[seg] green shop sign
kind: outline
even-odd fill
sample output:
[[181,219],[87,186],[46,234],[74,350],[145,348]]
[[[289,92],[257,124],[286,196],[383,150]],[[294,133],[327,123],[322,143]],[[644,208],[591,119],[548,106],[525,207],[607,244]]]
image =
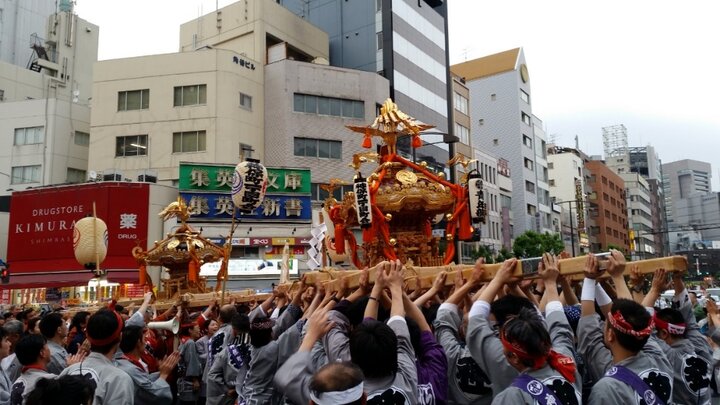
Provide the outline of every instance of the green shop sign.
[[[212,165],[204,164],[180,163],[179,186],[180,191],[206,191],[210,192],[225,191],[230,192],[235,165],[217,164]],[[283,168],[268,168],[268,181],[267,194],[311,194],[311,174],[309,169]]]

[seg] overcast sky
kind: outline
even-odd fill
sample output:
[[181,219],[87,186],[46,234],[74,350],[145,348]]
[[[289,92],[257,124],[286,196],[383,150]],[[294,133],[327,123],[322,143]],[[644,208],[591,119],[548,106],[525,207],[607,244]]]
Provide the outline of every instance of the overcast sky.
[[[449,0],[451,64],[523,46],[531,79],[533,113],[544,121],[547,134],[563,146],[573,146],[575,134],[579,137],[580,148],[589,154],[603,154],[601,127],[624,123],[628,130],[630,146],[654,145],[664,163],[687,158],[710,162],[713,167],[713,188],[720,191],[720,176],[720,55],[718,51],[720,2],[703,0],[689,2],[636,0],[589,2],[573,0],[526,0]],[[121,2],[77,0],[76,11],[80,17],[100,26],[99,60],[178,51],[179,24],[216,9],[216,0],[128,0]],[[220,8],[234,0],[217,0]]]

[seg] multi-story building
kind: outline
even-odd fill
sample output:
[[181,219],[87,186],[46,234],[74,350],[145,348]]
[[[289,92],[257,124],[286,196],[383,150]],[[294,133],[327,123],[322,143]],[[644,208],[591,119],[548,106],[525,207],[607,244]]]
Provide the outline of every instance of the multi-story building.
[[[45,42],[34,42],[32,58],[19,50],[18,45],[29,46],[28,38],[21,38],[30,27],[36,27],[37,20],[44,15],[46,2],[7,2],[0,3],[1,30],[0,52],[9,57],[0,62],[0,150],[0,208],[0,228],[0,258],[5,257],[9,219],[9,196],[12,192],[42,186],[86,181],[90,123],[90,101],[92,84],[92,65],[97,59],[98,27],[78,17],[66,1],[59,12],[43,19],[42,29],[36,30],[45,38]],[[9,35],[6,27],[15,27],[16,31]],[[17,63],[26,58],[30,58],[30,68],[26,67],[27,60]]]
[[711,185],[712,171],[710,163],[686,159],[668,163],[662,165],[662,186],[665,199],[665,209],[667,220],[668,235],[670,251],[675,252],[679,249],[686,249],[690,242],[698,239],[694,234],[691,227],[697,227],[700,223],[690,223],[691,214],[678,209],[679,205],[685,208],[694,204],[682,201],[694,195],[704,195],[711,192]]
[[[344,125],[367,125],[376,117],[376,107],[388,97],[388,81],[375,73],[328,66],[328,39],[325,33],[271,0],[258,0],[232,4],[181,26],[181,52],[105,61],[97,63],[93,103],[99,105],[93,113],[90,167],[105,177],[152,181],[172,185],[183,185],[180,175],[181,161],[188,167],[193,163],[234,164],[247,157],[260,158],[266,166],[311,170],[308,188],[313,200],[320,201],[328,194],[319,187],[336,177],[351,182],[354,173],[347,165],[353,154],[361,151],[362,136],[348,130]],[[233,260],[264,260],[290,239],[295,258],[302,258],[311,233],[307,221],[282,220],[263,214],[260,225],[245,224],[239,229],[240,241],[233,248]],[[199,214],[192,221],[208,235],[224,235],[229,227],[225,221],[208,219]],[[242,245],[243,240],[266,240],[268,249]],[[350,187],[335,190],[337,198]],[[194,187],[192,192],[203,192],[202,188]]]
[[[416,151],[431,167],[442,170],[451,147],[443,142],[447,138],[438,133],[452,133],[452,80],[448,71],[447,10],[446,2],[425,0],[363,1],[329,0],[277,0],[292,12],[327,32],[330,42],[330,65],[375,72],[388,79],[390,87],[389,94],[398,105],[402,111],[419,120],[437,127],[432,135],[422,136],[426,144]],[[405,139],[397,145],[400,151],[410,154],[409,139]]]
[[678,215],[674,203],[691,195],[697,193],[704,194],[711,191],[711,185],[712,171],[710,163],[688,159],[662,164],[662,179],[668,227],[671,228],[677,225],[675,219]]
[[629,226],[634,232],[634,247],[638,258],[644,258],[664,255],[667,246],[664,201],[660,184],[662,178],[661,165],[659,158],[653,147],[649,146],[640,148],[634,147],[628,147],[628,136],[626,127],[621,124],[602,128],[605,153],[606,164],[625,181]]
[[[714,192],[708,193],[694,193],[687,197],[674,202],[675,209],[678,214],[675,218],[675,228],[670,233],[673,245],[672,247],[673,251],[680,249],[687,250],[685,243],[681,243],[683,239],[687,240],[684,235],[691,232],[699,232],[702,236],[702,241],[720,241],[720,229],[718,224],[720,224],[720,193]],[[691,245],[695,240],[690,240]]]
[[[48,23],[48,18],[54,14],[58,5],[56,0],[23,1],[13,0],[0,0],[0,61],[27,69],[32,63],[35,47],[45,47],[44,36],[47,31]],[[64,11],[71,8],[71,0],[61,0],[59,6],[59,10]]]
[[496,253],[503,247],[502,240],[502,223],[500,203],[500,189],[498,186],[499,173],[498,175],[498,159],[485,153],[478,149],[474,149],[473,159],[477,160],[474,166],[481,176],[483,180],[483,198],[485,202],[487,215],[484,224],[479,225],[476,230],[476,234],[479,236],[475,242],[462,242],[462,258],[465,259],[470,256],[471,251],[481,245],[485,247],[488,251]]
[[581,252],[585,252],[590,246],[587,221],[589,204],[587,197],[584,168],[585,154],[576,149],[548,145],[547,165],[549,173],[549,179],[550,197],[556,205],[560,206],[562,212],[560,233],[568,251],[575,255]]
[[647,180],[650,191],[653,228],[655,231],[655,237],[657,253],[660,257],[666,255],[669,249],[667,230],[667,220],[666,215],[664,191],[662,187],[662,163],[654,147],[648,145],[643,147],[630,147],[628,150],[630,171],[641,175]]
[[473,121],[471,132],[472,143],[475,148],[507,160],[513,186],[512,207],[515,230],[516,235],[529,230],[553,233],[551,204],[547,182],[546,140],[541,121],[533,116],[529,74],[522,49],[517,48],[511,50],[451,66],[452,73],[464,78],[470,93],[470,115]]
[[588,231],[591,244],[590,248],[591,252],[607,251],[609,247],[613,246],[626,252],[629,250],[630,242],[628,236],[628,227],[626,203],[626,188],[623,179],[609,168],[600,158],[593,158],[585,161],[585,167],[589,174],[587,181],[587,191],[591,202],[588,212]]
[[[344,125],[367,125],[375,118],[375,106],[388,97],[387,80],[375,73],[287,60],[268,64],[265,68],[265,104],[266,118],[264,130],[265,164],[269,166],[311,167],[313,201],[325,200],[326,194],[319,186],[328,183],[331,178],[338,178],[349,182],[335,191],[335,196],[339,199],[344,192],[352,190],[351,181],[355,173],[348,165],[353,155],[364,151],[361,146],[362,136],[347,129]],[[372,169],[370,164],[363,170],[368,173]]]

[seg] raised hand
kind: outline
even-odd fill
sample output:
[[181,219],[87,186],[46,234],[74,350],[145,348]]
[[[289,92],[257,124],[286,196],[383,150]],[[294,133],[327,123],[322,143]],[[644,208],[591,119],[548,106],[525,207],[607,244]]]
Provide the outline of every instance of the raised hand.
[[592,254],[588,254],[585,265],[584,272],[585,278],[592,279],[596,279],[602,275],[603,271],[599,269],[598,261],[596,256]]
[[[485,259],[481,257],[476,262],[470,277],[469,283],[474,286],[477,286],[482,281],[485,271]],[[458,271],[459,275],[462,273]]]
[[180,359],[180,353],[176,351],[171,354],[164,359],[160,362],[159,367],[160,378],[167,380],[167,379],[177,365]]
[[80,350],[74,355],[72,355],[68,356],[66,360],[67,366],[69,366],[73,364],[79,363],[83,360],[84,360],[87,354],[84,350]]
[[607,271],[610,276],[614,278],[618,277],[622,277],[624,273],[626,265],[626,261],[624,255],[619,251],[611,248],[610,253],[612,253],[608,257],[608,264]]
[[369,269],[365,269],[361,271],[359,278],[359,289],[360,289],[366,294],[370,293],[371,289],[369,282]]
[[398,288],[402,289],[404,280],[403,278],[402,271],[404,267],[398,259],[394,261],[390,261],[386,267],[389,269],[387,279],[388,283],[391,288]]
[[443,270],[438,273],[434,281],[431,289],[435,291],[436,293],[441,290],[442,290],[445,285],[445,283],[447,276],[447,272]]
[[497,280],[502,283],[506,284],[510,282],[515,281],[516,277],[512,276],[516,268],[518,260],[514,257],[503,262],[501,267],[496,274],[493,280]]
[[538,267],[538,272],[540,276],[545,283],[556,283],[559,275],[558,261],[557,257],[550,253],[544,253]]

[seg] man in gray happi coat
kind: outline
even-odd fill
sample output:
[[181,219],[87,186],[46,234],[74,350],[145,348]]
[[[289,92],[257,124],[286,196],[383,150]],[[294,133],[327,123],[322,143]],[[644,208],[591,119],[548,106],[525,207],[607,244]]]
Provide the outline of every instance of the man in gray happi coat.
[[68,354],[63,344],[68,332],[68,328],[60,313],[52,313],[45,316],[40,323],[40,330],[43,336],[47,339],[47,343],[51,353],[51,357],[47,367],[47,371],[53,374],[58,375],[62,372],[67,365],[67,358]]
[[122,318],[115,311],[108,309],[103,309],[90,316],[87,327],[87,333],[91,346],[91,353],[82,361],[66,368],[60,375],[80,375],[92,381],[96,386],[94,396],[93,405],[134,405],[134,384],[129,375],[117,367],[113,360],[119,345],[123,324]]
[[[666,355],[655,341],[649,339],[653,329],[652,317],[641,304],[632,301],[632,297],[624,278],[625,259],[620,252],[614,251],[609,258],[607,271],[613,280],[618,298],[610,302],[598,299],[604,292],[595,280],[600,274],[596,257],[588,254],[581,298],[582,316],[578,325],[578,352],[583,356],[590,375],[597,382],[590,393],[589,404],[641,404],[644,396],[657,398],[668,404],[672,400],[673,382],[672,377],[673,369]],[[595,311],[596,296],[603,313],[607,313],[605,326],[601,326],[599,315]],[[636,389],[630,383],[638,377],[644,385]],[[626,369],[630,373],[622,373]],[[642,391],[643,397],[637,392]]]
[[133,381],[135,389],[135,404],[171,405],[173,398],[170,386],[167,381],[169,377],[179,360],[179,353],[173,353],[159,364],[159,371],[155,373],[149,373],[145,365],[141,362],[140,357],[145,347],[145,341],[142,327],[131,325],[124,328],[120,345],[120,350],[116,354],[116,360],[118,367],[129,375]]

